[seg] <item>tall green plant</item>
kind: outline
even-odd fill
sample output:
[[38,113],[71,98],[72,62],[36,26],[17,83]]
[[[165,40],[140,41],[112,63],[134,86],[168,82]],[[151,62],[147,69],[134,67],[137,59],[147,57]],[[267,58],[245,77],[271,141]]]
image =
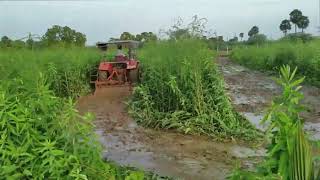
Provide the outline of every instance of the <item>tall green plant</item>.
[[229,98],[225,95],[223,78],[219,73],[213,59],[215,55],[209,50],[204,42],[194,39],[174,41],[165,41],[148,44],[138,53],[143,66],[143,82],[134,90],[133,97],[130,103],[130,112],[138,121],[144,125],[155,128],[176,129],[183,132],[188,133],[204,134],[210,136],[218,135],[225,136],[252,137],[256,132],[249,122],[239,116],[232,107]]
[[268,134],[271,134],[271,143],[268,148],[268,155],[262,166],[259,167],[257,173],[235,171],[232,178],[246,179],[244,175],[249,174],[254,179],[273,179],[296,180],[304,180],[308,179],[312,180],[319,179],[318,175],[318,171],[315,171],[311,154],[311,150],[309,142],[303,130],[303,124],[302,120],[299,116],[299,112],[301,112],[302,108],[299,104],[304,95],[299,91],[301,88],[300,84],[303,82],[304,78],[296,79],[295,76],[297,69],[291,70],[290,66],[283,66],[280,70],[280,78],[276,81],[281,85],[283,89],[282,95],[274,100],[271,107],[261,123],[268,122],[269,124]]

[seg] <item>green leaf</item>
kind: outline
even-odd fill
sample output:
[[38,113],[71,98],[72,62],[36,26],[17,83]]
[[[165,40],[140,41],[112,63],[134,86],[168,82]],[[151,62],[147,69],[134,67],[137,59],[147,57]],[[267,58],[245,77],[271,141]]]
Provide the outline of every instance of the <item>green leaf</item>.
[[51,154],[55,156],[60,156],[65,154],[65,152],[61,150],[53,150],[52,149]]
[[2,173],[7,174],[9,174],[13,172],[17,169],[17,166],[15,165],[6,165],[8,166],[3,166],[1,167],[2,171]]
[[25,175],[28,176],[32,176],[32,172],[26,169],[23,171],[24,176]]

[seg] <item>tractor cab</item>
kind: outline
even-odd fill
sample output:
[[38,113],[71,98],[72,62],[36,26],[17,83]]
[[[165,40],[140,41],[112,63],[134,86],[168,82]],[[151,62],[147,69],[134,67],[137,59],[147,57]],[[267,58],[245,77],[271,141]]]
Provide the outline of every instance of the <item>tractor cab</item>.
[[[95,87],[98,88],[107,86],[126,85],[130,85],[139,81],[139,62],[136,58],[135,50],[139,47],[140,42],[136,41],[128,40],[117,40],[119,41],[100,42],[96,43],[97,48],[99,48],[104,54],[110,47],[115,46],[117,49],[117,54],[111,59],[102,59],[99,65],[97,72],[93,81],[90,82],[95,83]],[[127,55],[121,50],[128,49]]]
[[[103,51],[107,51],[109,47],[116,47],[117,49],[117,53],[114,58],[114,61],[118,61],[133,60],[136,58],[135,53],[136,53],[135,50],[139,47],[140,43],[139,41],[127,40],[117,40],[113,41],[105,42],[100,42],[96,43],[96,45],[99,49]],[[129,55],[125,55],[124,52],[123,53],[119,53],[121,50],[122,52],[124,48],[128,50],[127,54]]]

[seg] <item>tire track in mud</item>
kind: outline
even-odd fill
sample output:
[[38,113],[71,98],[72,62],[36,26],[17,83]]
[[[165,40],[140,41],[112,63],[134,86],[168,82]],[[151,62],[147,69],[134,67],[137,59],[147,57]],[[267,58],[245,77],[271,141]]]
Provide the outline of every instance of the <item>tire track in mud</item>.
[[82,98],[78,101],[78,108],[81,113],[92,112],[97,116],[95,121],[96,131],[105,149],[103,153],[104,157],[114,161],[122,165],[128,165],[157,173],[164,176],[169,176],[184,179],[225,179],[234,167],[236,160],[239,160],[244,167],[252,168],[265,153],[263,150],[254,150],[247,147],[246,145],[232,142],[216,142],[206,137],[186,135],[170,131],[159,131],[138,126],[133,119],[127,115],[125,101],[130,95],[130,89],[126,87],[115,87],[111,88],[106,88],[97,92],[94,96],[90,95]]
[[[234,63],[226,56],[217,58],[217,64],[225,79],[227,91],[232,100],[232,102],[237,111],[241,113],[260,129],[265,129],[259,123],[267,107],[269,107],[273,98],[281,93],[281,89],[279,85],[276,84],[272,77],[264,73],[252,70]],[[302,91],[304,95],[304,98],[301,103],[306,107],[306,112],[301,113],[301,117],[306,120],[305,129],[312,133],[312,139],[320,139],[320,89],[309,85],[303,85]]]

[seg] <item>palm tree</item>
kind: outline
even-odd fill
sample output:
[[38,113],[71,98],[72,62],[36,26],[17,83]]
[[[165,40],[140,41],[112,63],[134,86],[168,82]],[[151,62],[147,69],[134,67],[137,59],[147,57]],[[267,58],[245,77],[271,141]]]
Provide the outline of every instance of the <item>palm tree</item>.
[[259,28],[257,26],[253,26],[248,33],[249,38],[250,37],[255,35],[259,33]]
[[295,33],[297,33],[297,24],[301,18],[302,16],[302,12],[300,10],[296,9],[294,10],[290,13],[290,20],[295,26]]
[[240,33],[239,36],[241,38],[241,42],[244,36],[244,33]]
[[286,37],[288,30],[291,30],[291,24],[289,20],[286,19],[282,21],[279,27],[282,32],[283,32]]
[[302,31],[303,33],[305,28],[306,29],[309,25],[310,22],[308,17],[306,16],[301,16],[297,24],[298,27],[302,29]]

